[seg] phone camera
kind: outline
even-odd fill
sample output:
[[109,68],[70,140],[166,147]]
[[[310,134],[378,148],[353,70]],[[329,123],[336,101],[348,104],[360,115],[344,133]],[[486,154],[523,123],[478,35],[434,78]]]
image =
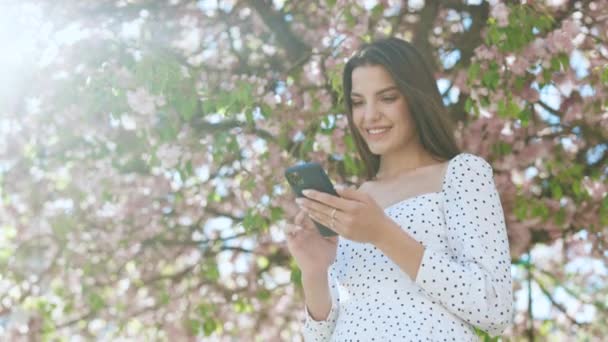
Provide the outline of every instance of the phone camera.
[[295,173],[290,173],[288,176],[291,183],[295,186],[299,186],[303,185],[303,180],[301,176],[299,174]]

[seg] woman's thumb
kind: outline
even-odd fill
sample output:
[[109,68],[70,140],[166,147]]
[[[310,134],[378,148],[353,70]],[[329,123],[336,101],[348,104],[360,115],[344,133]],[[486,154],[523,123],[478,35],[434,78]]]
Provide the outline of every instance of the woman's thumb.
[[356,187],[352,187],[342,186],[338,189],[336,185],[336,190],[339,196],[344,198],[353,200],[362,201],[364,200],[363,194],[358,191],[357,191]]
[[342,197],[350,197],[348,196],[349,190],[348,192],[349,188],[348,187],[342,184],[340,184],[335,186],[336,192]]

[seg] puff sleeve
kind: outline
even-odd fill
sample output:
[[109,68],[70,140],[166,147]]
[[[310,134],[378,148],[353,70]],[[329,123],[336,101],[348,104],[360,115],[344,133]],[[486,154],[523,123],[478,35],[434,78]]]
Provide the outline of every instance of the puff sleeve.
[[467,322],[493,335],[499,335],[512,322],[512,292],[511,261],[504,215],[499,195],[495,186],[492,167],[481,157],[467,153],[461,153],[454,161],[455,165],[449,173],[443,201],[448,246],[446,250],[425,249],[415,281],[429,297],[439,302],[451,312]]

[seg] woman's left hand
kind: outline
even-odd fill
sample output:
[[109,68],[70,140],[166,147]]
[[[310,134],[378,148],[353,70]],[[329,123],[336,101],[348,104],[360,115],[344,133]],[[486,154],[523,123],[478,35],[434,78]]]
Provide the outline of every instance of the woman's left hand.
[[[361,191],[350,188],[335,188],[340,197],[309,189],[302,192],[307,198],[302,197],[295,200],[301,208],[307,212],[312,219],[328,227],[341,236],[350,240],[359,242],[376,244],[383,235],[383,230],[390,227],[391,219],[385,214],[383,209],[379,206],[372,197]],[[332,225],[332,214],[335,208],[333,223]]]

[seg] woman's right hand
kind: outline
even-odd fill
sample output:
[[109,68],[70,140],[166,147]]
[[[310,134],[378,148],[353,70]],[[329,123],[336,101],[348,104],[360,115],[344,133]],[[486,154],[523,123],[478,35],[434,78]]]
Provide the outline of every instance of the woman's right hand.
[[320,234],[311,218],[304,211],[300,209],[294,220],[295,225],[290,228],[287,233],[287,246],[303,274],[310,274],[314,275],[320,272],[326,272],[335,259],[337,250],[338,236],[325,237]]

